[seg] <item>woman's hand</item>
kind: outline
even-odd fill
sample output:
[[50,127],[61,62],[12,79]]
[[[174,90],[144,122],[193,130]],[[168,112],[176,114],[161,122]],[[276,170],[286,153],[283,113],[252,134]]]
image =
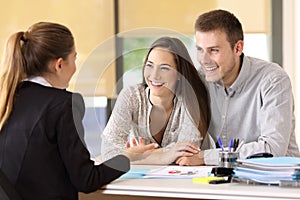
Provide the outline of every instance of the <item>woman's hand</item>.
[[140,137],[138,137],[138,141],[137,142],[136,138],[130,138],[131,141],[127,141],[126,143],[126,147],[127,149],[131,147],[132,146],[145,145],[145,144],[144,140]]
[[163,152],[161,156],[161,160],[162,164],[170,164],[177,160],[178,158],[183,157],[190,157],[194,155],[199,153],[199,149],[198,146],[190,142],[177,142],[174,146],[167,151]]
[[131,142],[132,142],[133,146],[130,146],[130,142],[128,141],[127,140],[126,147],[127,149],[122,153],[130,159],[130,161],[134,161],[143,159],[149,156],[154,149],[158,147],[159,146],[155,143],[153,143],[146,145],[145,144],[144,140],[140,137],[137,139],[139,140],[138,143],[134,137]]
[[189,166],[202,165],[206,164],[204,162],[204,151],[200,151],[199,153],[195,154],[194,154],[191,156],[183,156],[179,158],[176,160],[176,164],[180,165],[181,166]]

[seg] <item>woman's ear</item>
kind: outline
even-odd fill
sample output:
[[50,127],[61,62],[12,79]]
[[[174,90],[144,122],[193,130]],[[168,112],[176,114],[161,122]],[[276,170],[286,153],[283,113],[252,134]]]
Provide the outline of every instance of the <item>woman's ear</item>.
[[63,59],[62,58],[58,58],[54,63],[54,66],[55,72],[59,72],[61,70],[62,66]]

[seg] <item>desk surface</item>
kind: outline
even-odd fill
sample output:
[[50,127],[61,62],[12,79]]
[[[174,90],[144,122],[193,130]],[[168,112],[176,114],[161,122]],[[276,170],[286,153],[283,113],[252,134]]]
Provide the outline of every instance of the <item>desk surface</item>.
[[[230,183],[214,185],[210,184],[193,183],[191,179],[118,179],[98,190],[96,193],[89,195],[94,195],[93,199],[122,199],[129,196],[133,199],[152,199],[158,197],[160,198],[171,199],[179,198],[184,199],[256,199],[264,200],[277,199],[300,199],[300,188],[285,188],[276,186],[254,185],[250,184],[250,185],[238,183]],[[80,194],[80,199],[90,199],[88,198],[84,198],[84,195]],[[132,166],[132,168],[140,168],[146,166]],[[149,169],[149,166],[145,167]]]

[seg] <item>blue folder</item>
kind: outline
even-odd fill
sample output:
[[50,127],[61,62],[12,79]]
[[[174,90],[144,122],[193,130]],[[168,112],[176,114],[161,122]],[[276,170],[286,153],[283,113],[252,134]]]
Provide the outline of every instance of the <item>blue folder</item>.
[[143,178],[143,175],[144,177],[146,173],[150,171],[151,170],[146,168],[143,168],[139,169],[131,169],[126,173],[119,178],[130,179],[139,178]]

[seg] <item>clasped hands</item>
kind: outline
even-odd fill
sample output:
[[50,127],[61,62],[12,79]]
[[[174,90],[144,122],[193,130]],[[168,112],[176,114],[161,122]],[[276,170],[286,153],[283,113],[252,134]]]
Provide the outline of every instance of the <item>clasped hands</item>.
[[[142,159],[148,157],[150,154],[155,152],[156,154],[159,158],[161,162],[161,164],[170,164],[175,163],[181,166],[187,166],[204,165],[204,160],[203,158],[204,152],[200,150],[198,146],[193,143],[189,142],[178,142],[175,144],[169,149],[165,151],[162,150],[162,148],[158,148],[157,149],[158,145],[154,143],[146,145],[144,141],[140,136],[137,143],[136,139],[132,139],[132,141],[127,141],[126,145],[127,151],[131,152],[135,152],[135,154],[139,154],[141,155],[136,155],[137,159]],[[134,145],[130,147],[130,143]]]

